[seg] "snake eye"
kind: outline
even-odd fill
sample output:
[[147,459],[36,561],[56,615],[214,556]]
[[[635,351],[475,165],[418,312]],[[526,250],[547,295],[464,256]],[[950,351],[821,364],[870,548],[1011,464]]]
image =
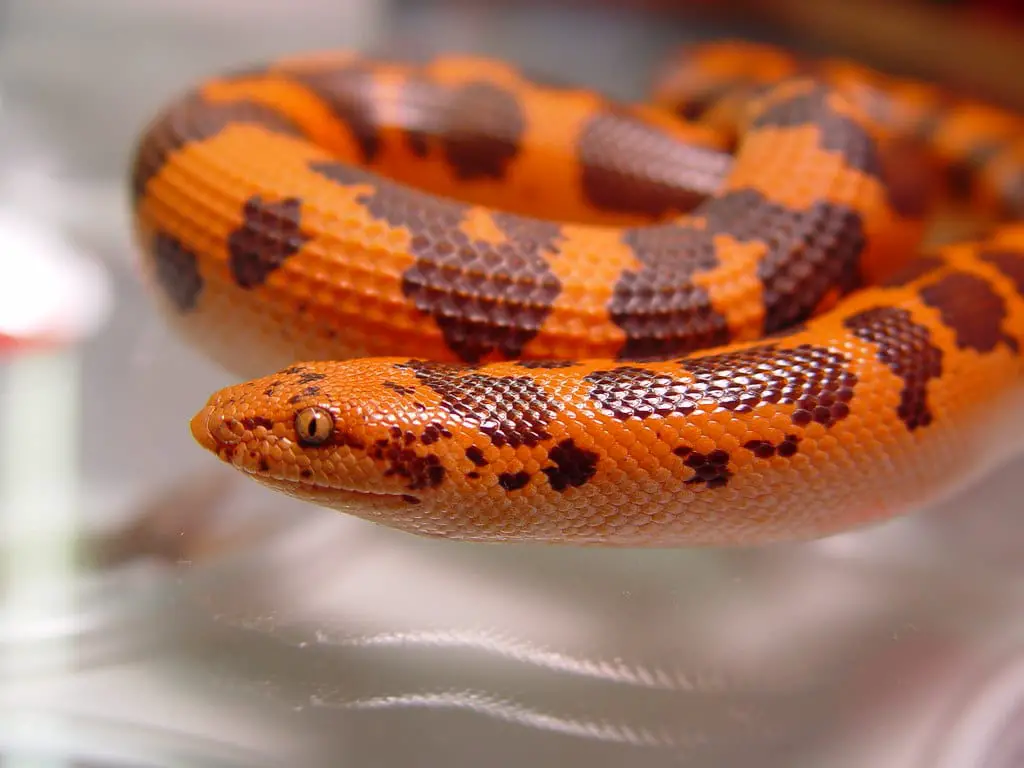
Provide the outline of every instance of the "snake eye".
[[314,407],[310,407],[297,412],[294,425],[300,444],[307,445],[321,445],[332,436],[334,428],[334,421],[332,415],[324,409]]

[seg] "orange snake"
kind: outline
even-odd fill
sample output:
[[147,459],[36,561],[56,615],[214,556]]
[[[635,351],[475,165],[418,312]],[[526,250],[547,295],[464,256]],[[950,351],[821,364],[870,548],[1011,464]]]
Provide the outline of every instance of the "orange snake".
[[1024,130],[1013,112],[842,62],[810,62],[761,46],[722,42],[689,51],[665,72],[650,105],[616,104],[589,90],[531,80],[500,61],[452,56],[417,62],[378,61],[350,53],[314,53],[211,79],[176,99],[149,125],[139,144],[132,175],[133,210],[144,274],[169,322],[185,338],[238,377],[258,377],[216,392],[190,423],[195,440],[226,462],[274,490],[417,534],[455,539],[628,546],[745,545],[825,536],[903,513],[960,484],[1008,449],[998,435],[1022,378],[1024,327],[1024,224],[1000,223],[981,239],[919,249],[928,213],[951,202],[1005,221],[1019,218],[1024,205]]

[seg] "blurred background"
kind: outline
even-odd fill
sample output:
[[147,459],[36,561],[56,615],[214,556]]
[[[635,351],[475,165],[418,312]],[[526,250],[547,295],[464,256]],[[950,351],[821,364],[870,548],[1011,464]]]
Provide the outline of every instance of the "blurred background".
[[966,492],[927,512],[867,531],[809,544],[744,551],[616,552],[464,545],[423,540],[296,503],[244,481],[192,444],[187,419],[229,377],[181,344],[161,323],[138,281],[127,207],[126,169],[136,136],[159,105],[197,78],[287,52],[326,47],[487,53],[630,100],[643,99],[656,69],[678,45],[736,36],[855,58],[895,72],[930,77],[1024,109],[1024,17],[1017,2],[914,2],[900,0],[626,1],[198,0],[7,0],[0,4],[0,380],[0,755],[5,766],[549,766],[1024,767],[1024,460],[1000,467]]

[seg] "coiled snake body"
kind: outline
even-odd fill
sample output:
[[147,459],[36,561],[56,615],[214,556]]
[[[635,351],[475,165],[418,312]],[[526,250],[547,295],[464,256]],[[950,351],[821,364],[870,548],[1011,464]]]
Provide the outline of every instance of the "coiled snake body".
[[[414,533],[467,540],[646,546],[749,544],[825,536],[907,511],[965,480],[1007,447],[998,436],[1022,377],[1024,330],[1024,225],[1012,223],[1024,208],[1024,132],[1016,114],[840,62],[810,62],[761,46],[725,42],[690,51],[666,70],[651,105],[615,104],[588,90],[531,80],[500,62],[459,56],[412,63],[372,60],[348,53],[311,54],[209,80],[174,101],[146,128],[132,170],[133,208],[146,277],[174,329],[238,377],[259,377],[215,393],[191,422],[197,442],[270,488]],[[928,215],[944,204],[1005,221],[977,240],[919,249]]]

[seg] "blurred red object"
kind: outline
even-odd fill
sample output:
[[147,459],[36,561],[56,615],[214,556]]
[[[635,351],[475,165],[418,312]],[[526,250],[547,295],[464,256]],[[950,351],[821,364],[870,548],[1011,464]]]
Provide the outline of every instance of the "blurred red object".
[[19,212],[0,210],[0,359],[16,354],[74,343],[93,334],[106,320],[112,304],[112,292],[107,273],[101,264],[75,247],[58,232]]

